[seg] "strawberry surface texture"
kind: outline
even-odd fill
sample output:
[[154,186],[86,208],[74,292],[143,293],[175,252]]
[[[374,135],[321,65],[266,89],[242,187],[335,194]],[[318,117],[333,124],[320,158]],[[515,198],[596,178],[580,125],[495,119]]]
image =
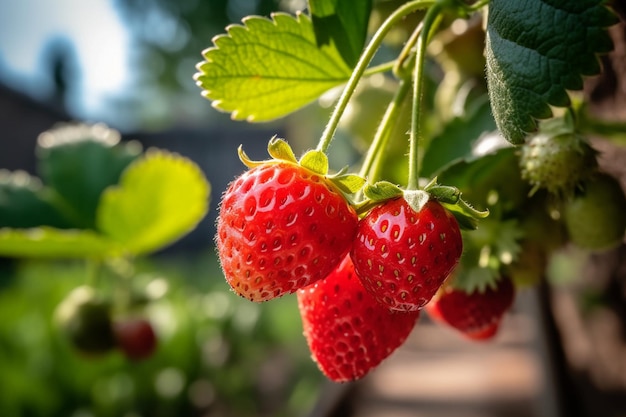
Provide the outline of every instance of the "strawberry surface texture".
[[295,291],[327,276],[340,262],[350,249],[356,233],[358,218],[354,210],[332,183],[324,177],[298,165],[290,163],[265,163],[251,169],[232,182],[222,197],[218,219],[216,240],[219,259],[226,278],[233,290],[241,296],[256,302],[266,301]]
[[403,344],[415,325],[419,317],[420,311],[404,312],[390,310],[376,301],[363,287],[355,273],[351,258],[347,255],[340,265],[324,279],[297,292],[298,303],[303,324],[304,334],[314,359],[323,373],[331,380],[337,382],[346,382],[361,378],[377,366]]
[[419,212],[414,211],[403,198],[397,198],[386,202],[374,208],[360,221],[356,239],[351,254],[357,274],[366,289],[382,304],[394,310],[412,311],[420,309],[432,298],[441,285],[458,263],[462,250],[462,239],[457,220],[441,204],[434,200],[429,200]]

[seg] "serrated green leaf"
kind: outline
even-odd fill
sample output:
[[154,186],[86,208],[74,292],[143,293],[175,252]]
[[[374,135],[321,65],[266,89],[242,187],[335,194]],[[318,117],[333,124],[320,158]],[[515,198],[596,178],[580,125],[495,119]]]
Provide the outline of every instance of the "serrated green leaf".
[[104,235],[117,242],[130,254],[145,254],[170,244],[192,230],[207,213],[210,187],[201,170],[190,160],[181,156],[162,151],[149,150],[143,158],[137,160],[125,170],[118,186],[109,187],[104,191],[97,213],[97,227]]
[[0,170],[0,227],[21,228],[29,228],[44,225],[61,228],[68,228],[72,225],[65,219],[57,208],[53,206],[47,197],[48,194],[38,178],[30,176],[27,172],[20,171],[10,172]]
[[301,166],[306,168],[316,173],[321,175],[325,175],[328,173],[329,165],[328,158],[325,153],[320,151],[315,150],[311,150],[307,152],[300,158],[299,163]]
[[121,253],[119,246],[95,232],[90,230],[68,229],[58,229],[44,226],[35,228],[23,229],[0,228],[0,255],[8,257],[39,258],[83,258],[87,257],[98,258],[103,258],[107,256],[114,256]]
[[60,126],[40,134],[36,151],[39,162],[39,174],[44,182],[50,189],[55,205],[63,210],[63,214],[78,228],[95,228],[95,214],[101,192],[107,187],[117,183],[121,173],[141,152],[141,146],[135,142],[119,144],[119,133],[102,125],[91,125],[78,124]]
[[344,83],[349,78],[351,71],[335,48],[319,49],[310,17],[300,13],[295,17],[282,13],[276,13],[269,19],[255,16],[244,19],[242,25],[232,25],[227,28],[228,34],[213,38],[214,46],[202,52],[205,60],[197,66],[198,72],[194,77],[199,87],[203,89],[202,95],[212,101],[215,108],[230,113],[233,119],[244,119],[251,122],[269,121],[286,115],[306,105],[331,88]]
[[357,62],[365,43],[372,4],[372,0],[359,0],[356,5],[352,2],[336,0],[309,0],[309,8],[311,12],[314,29],[318,45],[337,49],[348,67],[353,68]]
[[596,54],[608,52],[613,46],[605,28],[617,22],[615,16],[604,6],[605,0],[581,0],[577,1],[537,0],[518,1],[492,0],[489,5],[486,44],[487,76],[490,98],[497,126],[508,141],[514,144],[522,144],[526,134],[536,129],[536,119],[544,119],[552,115],[549,105],[560,107],[568,106],[571,102],[566,90],[579,90],[583,88],[582,75],[595,75],[601,70]]

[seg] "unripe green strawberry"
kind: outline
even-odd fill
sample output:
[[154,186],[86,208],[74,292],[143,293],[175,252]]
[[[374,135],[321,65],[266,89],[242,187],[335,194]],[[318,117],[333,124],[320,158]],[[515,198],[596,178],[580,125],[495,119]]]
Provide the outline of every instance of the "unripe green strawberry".
[[535,191],[541,188],[547,189],[551,194],[569,196],[578,184],[594,172],[597,165],[594,151],[582,136],[572,133],[553,135],[547,132],[543,132],[531,137],[521,149],[520,162],[522,178],[528,181]]
[[618,181],[607,174],[600,174],[581,184],[583,191],[577,194],[564,205],[563,214],[566,227],[572,242],[582,248],[592,250],[605,250],[620,244],[624,239],[624,234],[626,230],[626,197]]
[[62,333],[75,348],[80,352],[90,356],[103,354],[115,348],[116,344],[112,326],[109,303],[97,295],[91,287],[81,286],[74,289],[59,305],[55,313],[55,320]]

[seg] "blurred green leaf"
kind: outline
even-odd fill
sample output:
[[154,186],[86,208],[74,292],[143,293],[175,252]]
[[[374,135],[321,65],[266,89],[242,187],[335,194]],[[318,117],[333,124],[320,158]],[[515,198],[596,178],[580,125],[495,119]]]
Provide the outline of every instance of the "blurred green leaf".
[[372,5],[372,0],[359,0],[357,8],[353,2],[334,0],[309,0],[309,8],[311,12],[313,24],[318,46],[321,47],[326,46],[338,50],[344,61],[351,69],[355,66],[364,47]]
[[530,189],[528,185],[521,177],[516,147],[504,147],[482,156],[472,156],[458,161],[441,171],[438,178],[441,183],[458,187],[462,192],[462,197],[478,209],[490,209],[496,203],[502,210],[509,211],[517,209],[524,203]]
[[434,136],[430,141],[423,158],[420,175],[423,177],[432,178],[448,166],[464,158],[471,156],[473,143],[482,135],[488,132],[494,131],[496,127],[488,101],[485,100],[469,108],[465,115],[456,117],[450,120],[437,135]]
[[274,13],[271,19],[254,16],[245,18],[242,25],[232,25],[227,28],[228,34],[214,38],[214,46],[203,51],[205,61],[197,65],[199,72],[194,76],[197,83],[203,90],[203,96],[212,101],[215,108],[231,113],[233,119],[255,122],[266,121],[282,117],[306,105],[328,90],[347,81],[351,72],[339,53],[334,47],[318,47],[310,16],[299,14],[295,17],[282,13]]
[[119,185],[110,187],[104,191],[97,215],[97,229],[116,242],[131,254],[144,254],[161,248],[172,243],[193,229],[205,215],[208,209],[210,186],[201,170],[190,160],[181,156],[163,151],[148,150],[143,158],[137,160],[122,174]]
[[47,190],[42,185],[38,178],[32,177],[28,173],[20,171],[11,172],[5,171],[0,171],[0,227],[27,228],[43,225],[62,228],[67,228],[71,226],[58,210],[49,200]]
[[57,206],[62,208],[64,215],[70,219],[75,227],[93,229],[95,225],[95,213],[102,191],[107,187],[118,182],[121,173],[141,152],[141,147],[135,142],[119,144],[119,133],[102,125],[63,125],[40,134],[36,151],[39,161],[39,174],[44,182],[52,191],[52,199]]
[[108,255],[115,255],[121,252],[118,245],[93,231],[88,230],[68,229],[64,230],[44,226],[35,228],[23,229],[0,228],[0,255],[8,257],[31,257],[54,258],[83,258],[87,257],[102,258]]

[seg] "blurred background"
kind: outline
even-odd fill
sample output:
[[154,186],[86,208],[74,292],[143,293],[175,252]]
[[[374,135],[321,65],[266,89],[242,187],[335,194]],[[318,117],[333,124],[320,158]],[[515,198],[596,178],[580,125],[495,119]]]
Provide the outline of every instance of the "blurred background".
[[[0,169],[38,174],[34,151],[38,135],[63,121],[103,122],[120,132],[123,140],[139,140],[146,149],[153,146],[179,153],[194,160],[203,169],[213,187],[209,214],[195,231],[171,247],[136,266],[134,285],[151,300],[145,312],[154,324],[160,341],[156,354],[147,360],[133,364],[117,353],[96,359],[77,355],[59,335],[52,322],[53,311],[69,291],[85,282],[86,268],[84,262],[0,259],[0,416],[77,416],[284,416],[306,415],[314,406],[324,379],[310,359],[293,297],[260,306],[234,296],[223,279],[212,248],[217,200],[229,181],[244,170],[235,150],[240,143],[252,157],[265,158],[267,141],[275,134],[284,135],[289,122],[253,126],[231,122],[229,116],[215,111],[194,83],[195,64],[202,60],[201,51],[210,46],[212,37],[223,32],[226,25],[250,14],[268,15],[275,10],[293,11],[304,8],[304,1],[178,0],[125,0],[63,1],[29,0],[0,3]],[[306,147],[311,134],[293,147]]]
[[[578,392],[571,379],[571,360],[586,370],[595,350],[580,342],[582,331],[571,307],[570,291],[561,293],[560,316],[574,341],[572,351],[565,352],[554,330],[556,323],[544,294],[532,292],[522,294],[496,342],[487,346],[466,342],[423,319],[407,344],[370,376],[355,384],[335,385],[327,383],[310,359],[293,296],[257,306],[232,295],[219,270],[213,248],[214,220],[220,195],[228,182],[243,170],[235,151],[241,143],[252,158],[265,158],[267,140],[276,134],[287,138],[297,154],[316,143],[330,109],[318,102],[280,121],[253,125],[231,121],[228,115],[215,111],[200,93],[192,78],[202,50],[210,46],[212,37],[224,32],[225,26],[251,14],[267,16],[273,11],[295,12],[307,6],[304,0],[8,0],[0,2],[0,169],[24,170],[36,176],[35,146],[38,135],[58,123],[71,121],[102,122],[121,132],[123,140],[137,139],[147,148],[153,146],[168,149],[193,159],[205,172],[213,187],[209,214],[195,231],[164,251],[137,263],[135,284],[151,300],[146,312],[156,325],[160,347],[152,358],[135,364],[116,354],[95,360],[75,354],[56,333],[50,321],[56,305],[73,288],[84,282],[86,266],[80,262],[0,259],[0,417],[16,417],[265,416],[393,416],[518,417],[626,416],[624,393],[626,366],[624,351],[610,353],[597,375],[612,396],[610,402],[575,397]],[[333,145],[333,153],[344,161],[357,156],[354,148],[343,142]],[[581,274],[581,264],[572,265],[570,253],[558,273]],[[588,404],[601,404],[605,413],[586,414]],[[610,255],[618,264],[624,255],[623,249]],[[600,328],[598,335],[615,334],[615,328]],[[623,344],[606,342],[607,349],[623,349]]]

